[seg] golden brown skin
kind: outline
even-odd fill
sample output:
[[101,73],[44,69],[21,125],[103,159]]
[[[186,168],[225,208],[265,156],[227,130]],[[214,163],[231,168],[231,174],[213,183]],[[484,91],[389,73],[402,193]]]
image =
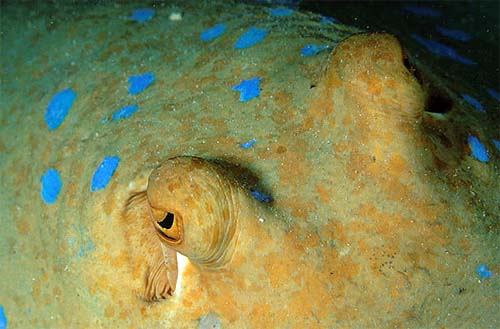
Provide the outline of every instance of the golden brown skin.
[[[303,204],[322,208],[322,215],[302,220],[296,217],[289,219],[253,199],[243,185],[220,164],[197,157],[180,156],[168,159],[150,174],[146,193],[141,191],[137,210],[131,210],[137,223],[136,231],[143,235],[140,252],[130,249],[137,264],[141,263],[140,253],[147,263],[141,289],[146,300],[165,298],[175,290],[178,268],[174,260],[176,251],[189,259],[181,284],[184,288],[166,303],[174,319],[195,319],[212,312],[231,325],[243,327],[251,322],[253,327],[321,327],[343,322],[348,328],[353,323],[398,325],[401,321],[420,322],[413,305],[424,303],[433,294],[445,295],[447,289],[433,283],[448,280],[448,273],[463,271],[457,256],[462,253],[462,241],[453,241],[454,225],[460,222],[467,199],[461,199],[452,207],[440,200],[455,200],[448,192],[450,183],[435,166],[435,159],[441,155],[425,128],[433,118],[425,112],[425,91],[405,64],[401,47],[394,37],[384,34],[358,34],[339,44],[331,55],[322,80],[311,94],[310,105],[302,126],[318,128],[318,133],[335,141],[331,151],[315,155],[322,158],[321,174],[310,170],[306,179],[315,180],[319,198],[299,195],[298,203],[281,204],[281,208],[299,209],[304,199],[315,200]],[[362,312],[352,312],[354,306],[360,310],[370,310],[382,316],[374,320],[365,319]],[[445,152],[458,161],[463,152],[456,147]],[[303,175],[295,174],[293,184],[309,186]],[[308,161],[300,159],[287,168],[291,171]],[[452,250],[444,264],[441,256]],[[436,305],[440,313],[446,311],[446,306]]]
[[162,243],[186,256],[193,262],[212,269],[224,266],[232,257],[239,237],[237,233],[241,218],[240,210],[241,204],[239,188],[235,182],[227,178],[218,166],[201,158],[189,157],[178,157],[168,160],[150,175],[147,192],[154,226]]
[[[138,264],[142,259],[147,262],[143,276],[142,298],[148,302],[166,298],[175,291],[178,272],[176,257],[176,251],[187,257],[192,264],[201,270],[215,271],[221,269],[243,277],[250,277],[254,274],[249,271],[253,266],[258,266],[262,254],[259,245],[265,241],[265,248],[271,251],[283,248],[286,243],[280,239],[286,229],[282,221],[252,198],[248,191],[242,186],[220,165],[205,159],[185,156],[168,159],[150,174],[147,191],[136,194],[130,198],[124,218],[130,223],[136,223],[137,236],[128,237],[131,242],[140,240],[131,245],[131,252],[139,255],[133,255],[129,258]],[[137,264],[131,267],[136,268]]]
[[172,249],[165,248],[161,245],[156,237],[155,232],[149,220],[150,212],[147,202],[147,196],[145,192],[141,192],[134,195],[129,199],[125,209],[123,219],[126,225],[134,228],[125,234],[125,238],[130,246],[130,260],[132,269],[142,269],[141,279],[142,285],[136,288],[136,294],[147,301],[156,301],[160,299],[164,299],[172,295],[175,289],[177,276],[177,259],[175,253]]
[[[125,19],[138,7],[133,4],[88,6],[85,11],[53,10],[50,21],[40,14],[23,20],[27,7],[2,5],[1,16],[7,23],[0,38],[8,51],[1,57],[0,172],[2,185],[1,204],[0,260],[3,264],[0,296],[9,323],[19,328],[197,328],[204,317],[213,314],[224,328],[459,328],[498,327],[499,222],[500,154],[490,140],[499,139],[497,103],[474,81],[451,81],[432,72],[444,57],[426,67],[411,59],[421,74],[414,78],[396,39],[384,34],[357,34],[360,30],[336,23],[322,24],[320,16],[296,11],[288,17],[270,17],[263,8],[232,1],[167,1],[165,6],[154,6],[155,17],[145,25]],[[171,157],[185,154],[224,160],[252,170],[275,200],[271,207],[256,202],[224,168],[209,161]],[[48,132],[43,113],[55,93],[68,87],[78,94],[65,120],[57,130]],[[90,193],[89,187],[94,170],[104,156],[120,156],[119,166],[105,189]],[[40,177],[49,167],[59,171],[63,185],[56,204],[47,205],[40,198]],[[159,200],[152,200],[161,230],[156,230],[151,218],[147,187],[149,174],[160,164],[173,170],[158,176]],[[251,49],[234,50],[234,43],[246,29],[256,24],[270,33]],[[261,77],[260,96],[245,103],[231,87],[250,77]],[[127,94],[127,76],[153,71],[156,81],[137,96]],[[485,164],[470,156],[467,135],[479,137],[491,159]],[[201,42],[198,34],[221,20],[221,12],[228,30],[216,40]],[[142,109],[126,119],[99,124],[121,106],[136,104]],[[478,96],[488,113],[477,112],[458,95],[462,92]],[[310,57],[300,57],[300,51],[307,42],[332,48]],[[183,185],[171,193],[161,182],[175,172]],[[486,263],[495,277],[479,282],[475,267]],[[175,9],[186,13],[182,21],[168,22],[168,15]],[[176,265],[178,250],[192,257],[185,267]],[[259,142],[245,151],[237,145],[253,137]],[[220,238],[224,229],[232,233],[227,242]],[[220,222],[221,214],[226,210],[228,223]],[[437,111],[424,111],[429,101]]]

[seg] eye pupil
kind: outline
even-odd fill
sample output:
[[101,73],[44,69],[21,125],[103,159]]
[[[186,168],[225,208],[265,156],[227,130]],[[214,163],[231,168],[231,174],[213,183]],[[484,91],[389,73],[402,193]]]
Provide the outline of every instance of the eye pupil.
[[169,212],[167,214],[161,222],[158,222],[158,223],[161,227],[165,229],[169,229],[172,228],[174,221],[174,214],[173,214]]

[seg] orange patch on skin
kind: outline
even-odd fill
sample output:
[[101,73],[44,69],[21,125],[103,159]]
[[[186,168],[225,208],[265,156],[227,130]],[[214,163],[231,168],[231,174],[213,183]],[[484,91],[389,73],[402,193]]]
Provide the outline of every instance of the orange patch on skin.
[[265,303],[260,303],[256,305],[255,305],[251,311],[250,315],[250,320],[252,324],[252,328],[257,328],[262,327],[263,322],[264,323],[271,324],[273,320],[273,319],[270,318],[271,312],[271,308],[269,304]]
[[281,125],[294,120],[294,118],[296,111],[293,111],[294,106],[292,100],[293,102],[293,96],[289,93],[282,91],[278,91],[273,94],[273,100],[275,104],[280,110],[274,111],[271,115],[272,120],[277,124]]
[[279,145],[276,150],[277,155],[278,154],[282,154],[287,152],[287,148],[285,146]]
[[180,184],[177,182],[173,182],[175,183],[171,183],[167,185],[167,187],[170,192],[173,192],[180,187]]
[[62,290],[57,286],[53,288],[53,293],[54,295],[61,296],[62,294]]
[[292,314],[296,318],[300,318],[304,320],[311,316],[310,303],[307,292],[305,292],[305,289],[302,289],[292,294],[287,305],[286,309],[288,314]]
[[110,318],[114,316],[115,312],[113,307],[111,305],[107,305],[109,306],[106,306],[104,313],[104,315],[106,318]]
[[190,299],[186,298],[182,301],[183,306],[189,308],[193,305],[193,301],[189,298]]
[[[106,215],[111,215],[112,211],[119,208],[117,204],[117,198],[116,198],[114,193],[107,193],[103,208]],[[116,180],[112,180],[107,187],[108,192],[109,191],[115,191],[117,186]]]
[[125,311],[120,312],[119,317],[122,320],[124,320],[128,318],[129,316],[129,311],[127,310],[123,310]]
[[119,255],[117,257],[113,258],[111,262],[111,266],[115,268],[120,268],[124,266],[128,261],[128,253],[124,251],[121,251]]
[[391,157],[387,166],[389,174],[393,176],[404,176],[405,178],[409,178],[409,173],[411,169],[406,161],[402,156],[396,153],[391,156]]
[[221,280],[226,279],[221,277],[219,273],[215,273],[211,275],[212,273],[203,277],[202,283],[206,288],[209,293],[209,297],[211,301],[214,308],[218,314],[224,314],[225,319],[231,322],[238,320],[241,314],[238,301],[234,297],[234,290],[233,286],[228,284]]
[[372,156],[365,154],[352,150],[349,156],[349,161],[346,167],[346,171],[347,177],[351,180],[357,180],[360,175],[366,175],[365,173],[369,164],[375,160]]
[[393,298],[398,298],[400,294],[399,289],[399,287],[391,287],[390,292],[390,296]]
[[333,100],[332,99],[333,89],[326,86],[320,85],[315,93],[311,98],[312,99],[310,105],[307,117],[311,119],[311,123],[317,122],[321,122],[329,115],[334,112]]
[[383,185],[383,189],[388,199],[394,201],[411,200],[412,198],[412,194],[410,191],[409,187],[405,185],[400,182],[398,177],[389,176],[385,181],[387,183]]
[[397,85],[397,82],[393,79],[387,79],[385,82],[385,83],[388,88],[395,89]]
[[384,193],[385,197],[389,200],[398,201],[413,199],[413,194],[410,187],[401,182],[401,180],[406,181],[411,179],[411,174],[412,170],[402,156],[398,154],[394,154],[385,160],[382,158],[387,156],[383,146],[378,146],[374,149],[372,154],[368,154],[356,152],[351,152],[349,164],[346,168],[347,177],[353,180],[358,180],[362,177],[375,182],[376,186],[380,188]]
[[31,294],[34,299],[38,299],[40,296],[40,290],[41,292],[40,284],[40,280],[35,280],[33,283],[32,291]]
[[24,235],[25,235],[29,234],[31,230],[30,229],[30,225],[27,225],[25,221],[18,220],[17,222],[16,220],[16,228],[19,234]]
[[205,88],[209,85],[214,83],[218,81],[217,77],[215,75],[211,75],[202,78],[198,80],[199,86],[201,88]]
[[339,277],[338,279],[342,279],[351,280],[359,273],[359,265],[354,262],[350,257],[343,257],[339,259],[338,268],[341,269],[338,273]]
[[460,248],[463,252],[467,253],[469,252],[471,247],[469,239],[463,238],[458,241],[458,244]]
[[363,255],[367,255],[371,252],[372,248],[372,247],[368,245],[364,239],[359,239],[357,242],[357,249],[359,253]]
[[[109,57],[114,56],[115,56],[120,53],[124,50],[124,47],[121,45],[112,45],[104,49],[104,50],[99,56],[97,59],[99,62],[103,62],[109,59]],[[100,44],[105,43],[104,41],[99,41]]]
[[209,203],[205,202],[205,210],[208,214],[212,214],[213,213],[213,209],[211,205]]
[[292,198],[287,202],[283,202],[282,204],[291,210],[291,213],[292,217],[299,219],[306,219],[308,216],[310,211],[314,211],[315,207],[315,204],[311,202],[309,203],[304,202],[301,197],[296,197],[298,198]]
[[394,51],[388,52],[390,51],[385,51],[387,52],[380,52],[375,56],[373,56],[372,60],[373,62],[384,61],[391,63],[394,63],[399,59],[395,56]]
[[[330,314],[330,305],[333,300],[331,292],[328,286],[321,281],[322,275],[306,268],[297,275],[303,280],[303,286],[298,285],[298,290],[292,293],[291,297],[287,306],[286,313],[294,315],[292,316],[302,318],[306,321],[315,320],[313,321],[321,320]],[[314,299],[310,297],[314,295]]]
[[370,218],[372,213],[375,211],[375,206],[371,204],[368,204],[364,203],[359,206],[358,211],[359,216],[362,217]]
[[306,117],[306,118],[302,120],[301,125],[304,129],[304,130],[308,130],[312,128],[314,123],[314,118],[310,117]]
[[382,93],[383,87],[378,79],[374,78],[373,78],[369,80],[368,85],[368,92],[373,95],[376,96],[380,95]]
[[225,59],[218,59],[213,62],[213,71],[215,72],[220,71],[225,68],[228,64],[228,61]]
[[204,129],[212,129],[221,132],[229,131],[227,125],[223,119],[218,119],[209,117],[207,118],[203,118],[199,120],[200,124],[206,128]]
[[[352,222],[349,224],[347,230],[351,236],[359,235],[364,234],[372,230],[373,224],[374,223],[370,222],[370,218],[368,218],[369,223],[365,222],[366,219],[367,221],[367,218],[360,216],[363,222],[358,221]],[[349,239],[348,242],[350,241]]]
[[[291,188],[289,187],[299,185],[303,177],[307,177],[312,170],[308,164],[305,161],[303,152],[295,151],[289,148],[288,151],[280,156],[281,164],[278,168],[278,174],[280,179],[279,184],[283,191],[287,191]],[[303,196],[296,196],[292,195],[286,200],[284,200],[286,207],[292,211],[293,215],[301,218],[305,218],[308,212],[316,207],[314,204],[306,201]],[[301,140],[293,146],[303,149],[306,147]]]
[[335,88],[339,88],[342,86],[342,82],[341,78],[339,74],[332,74],[331,76],[330,74],[328,81],[328,85],[331,89]]
[[405,218],[398,213],[390,213],[379,211],[373,204],[361,204],[357,211],[359,217],[368,219],[374,224],[370,226],[369,230],[373,230],[380,236],[384,238],[384,241],[390,241],[397,240],[399,236],[406,234],[409,230],[413,229],[412,224],[410,219]]
[[326,188],[319,184],[316,185],[316,190],[318,194],[320,201],[325,204],[330,202],[331,201],[331,197],[330,193],[326,190]]
[[264,268],[267,273],[272,288],[279,288],[283,284],[282,280],[289,279],[291,274],[297,266],[294,259],[290,260],[284,259],[282,253],[279,253],[271,253],[267,255],[265,261]]
[[[198,271],[194,266],[190,265],[189,265],[184,268],[183,277],[184,282],[197,282],[199,279],[198,275]],[[202,291],[200,286],[196,285],[190,285],[190,289],[186,290],[184,290],[185,299],[195,301],[200,299],[202,295]]]
[[332,145],[332,147],[335,152],[336,153],[340,154],[344,154],[351,151],[352,147],[351,143],[347,142],[348,141],[342,142],[342,141]]

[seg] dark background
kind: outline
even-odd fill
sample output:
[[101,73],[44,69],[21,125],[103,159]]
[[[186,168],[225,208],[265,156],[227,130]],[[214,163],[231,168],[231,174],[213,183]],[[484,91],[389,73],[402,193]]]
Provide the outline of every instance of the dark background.
[[[385,31],[397,36],[409,53],[427,66],[435,73],[446,80],[449,87],[457,93],[467,93],[474,97],[481,102],[488,115],[497,120],[500,112],[499,103],[485,91],[489,88],[499,92],[500,86],[500,58],[499,39],[500,33],[499,24],[500,14],[499,1],[476,0],[476,1],[335,1],[295,1],[295,5],[301,9],[332,17],[342,23],[355,26],[368,31]],[[446,57],[442,57],[431,53],[422,45],[411,38],[412,32],[424,38],[439,42],[454,49],[460,55],[474,61],[478,65],[465,65]],[[471,35],[471,40],[466,42],[453,39],[442,35],[436,30],[437,26],[462,31]],[[441,13],[441,17],[430,17],[417,15],[404,10],[404,6],[413,6],[430,8]]]

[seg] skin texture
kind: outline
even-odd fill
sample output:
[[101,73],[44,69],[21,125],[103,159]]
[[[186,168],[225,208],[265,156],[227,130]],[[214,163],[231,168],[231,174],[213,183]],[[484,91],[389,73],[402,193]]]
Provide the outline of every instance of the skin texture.
[[[11,327],[84,328],[194,328],[208,326],[207,318],[224,328],[497,328],[499,254],[499,154],[489,141],[500,138],[497,123],[491,120],[494,106],[485,101],[486,114],[471,109],[442,79],[432,74],[432,63],[424,66],[404,51],[397,39],[386,34],[356,34],[359,30],[337,23],[323,23],[320,16],[298,11],[287,17],[270,16],[266,8],[225,1],[180,1],[175,5],[155,6],[155,17],[143,24],[126,19],[137,5],[122,4],[53,8],[38,4],[35,10],[46,10],[46,15],[25,15],[35,9],[5,4],[0,13],[3,20],[2,47],[2,102],[0,138],[1,205],[0,260],[4,265],[0,284],[1,302]],[[68,87],[78,94],[66,118],[56,130],[48,130],[43,113],[55,93]],[[40,178],[50,167],[59,171],[63,186],[56,201],[49,206],[40,198]],[[106,188],[91,193],[90,182],[104,156],[117,156],[121,159]],[[269,30],[262,42],[245,49],[234,49],[235,42],[251,25]],[[232,87],[255,76],[260,79],[260,96],[243,103]],[[139,94],[129,95],[128,77],[153,71],[156,80]],[[486,164],[473,158],[466,137],[474,135],[485,145],[491,160]],[[220,37],[205,43],[199,33],[219,22],[226,22],[226,31]],[[139,109],[128,118],[107,121],[117,109],[136,103]],[[299,53],[306,44],[329,45],[315,56],[303,57]],[[260,203],[248,193],[253,188],[272,196],[273,203]],[[486,264],[494,276],[484,281],[474,272],[479,264]],[[180,22],[167,19],[173,10],[186,13]],[[242,149],[240,144],[255,137],[252,148]]]
[[[142,274],[143,282],[142,287],[137,287],[133,293],[147,301],[155,301],[159,299],[164,299],[171,295],[175,289],[177,277],[177,259],[175,253],[170,249],[163,248],[160,243],[153,238],[155,231],[147,219],[151,216],[150,209],[147,203],[147,196],[145,192],[135,194],[129,199],[124,211],[123,216],[124,226],[132,226],[136,228],[138,233],[132,235],[128,234],[124,236],[126,241],[131,247],[131,259],[136,260],[130,265],[133,267],[141,267],[145,265],[144,274]],[[144,257],[143,251],[148,252],[148,257]]]
[[[432,293],[433,285],[424,282],[439,282],[448,269],[439,263],[439,254],[455,246],[448,233],[454,228],[440,218],[455,218],[460,215],[452,208],[434,202],[448,197],[435,187],[449,185],[450,181],[440,179],[432,164],[440,153],[422,152],[425,148],[436,150],[431,136],[427,135],[424,128],[432,119],[424,114],[426,93],[405,62],[400,44],[394,37],[384,34],[359,34],[346,39],[332,53],[320,84],[314,92],[304,124],[335,114],[334,132],[356,141],[334,167],[323,168],[333,176],[339,167],[345,174],[345,182],[337,177],[340,186],[352,186],[347,205],[335,200],[335,191],[325,197],[323,207],[328,211],[349,217],[352,232],[346,232],[341,221],[313,222],[289,221],[279,212],[260,204],[249,195],[248,190],[222,166],[214,162],[195,157],[177,157],[169,159],[151,173],[147,188],[147,201],[143,198],[140,207],[151,209],[150,216],[139,216],[135,220],[142,225],[151,220],[155,235],[149,227],[150,239],[161,243],[165,249],[177,251],[190,259],[187,267],[182,269],[182,291],[172,298],[178,306],[183,299],[195,300],[200,291],[195,286],[201,289],[210,306],[210,310],[230,323],[246,323],[257,316],[254,325],[296,327],[297,319],[311,327],[331,323],[352,303],[361,308],[375,308],[409,319],[413,316],[410,310]],[[155,280],[156,291],[164,290],[165,274]],[[347,298],[343,295],[361,287],[364,294]],[[374,199],[386,205],[383,210],[368,202]],[[343,321],[356,321],[356,315],[346,315]],[[328,179],[318,183],[325,190]],[[318,128],[321,134],[323,129],[332,130],[331,126]],[[338,151],[344,146],[340,143],[336,145]],[[282,300],[288,301],[284,308]]]
[[[292,232],[298,229],[293,225],[287,225],[284,220],[252,198],[248,191],[222,166],[214,162],[195,157],[175,157],[167,161],[150,174],[147,190],[147,204],[145,199],[136,207],[150,207],[151,217],[137,217],[135,222],[142,223],[150,221],[156,232],[151,238],[161,242],[165,248],[181,253],[189,259],[189,267],[198,274],[201,286],[211,281],[210,286],[206,286],[209,298],[225,308],[230,297],[220,293],[220,288],[229,289],[236,287],[245,295],[244,300],[258,308],[263,299],[267,305],[280,305],[278,301],[298,288],[292,286],[289,292],[285,288],[279,296],[275,296],[273,289],[284,284],[289,277],[303,277],[303,272],[313,265],[308,259],[302,248],[298,248]],[[274,257],[270,259],[265,256],[279,250],[287,250],[285,266],[281,265],[279,271],[274,271]],[[312,294],[304,307],[310,311],[312,305],[320,307]],[[194,284],[188,273],[182,284],[190,286]],[[284,316],[287,314],[273,307],[272,314]],[[173,213],[173,219],[165,226],[166,217]],[[160,291],[164,280],[156,280]],[[241,315],[251,316],[242,309]],[[294,259],[301,262],[294,265]],[[235,303],[230,303],[231,308],[235,307]]]

